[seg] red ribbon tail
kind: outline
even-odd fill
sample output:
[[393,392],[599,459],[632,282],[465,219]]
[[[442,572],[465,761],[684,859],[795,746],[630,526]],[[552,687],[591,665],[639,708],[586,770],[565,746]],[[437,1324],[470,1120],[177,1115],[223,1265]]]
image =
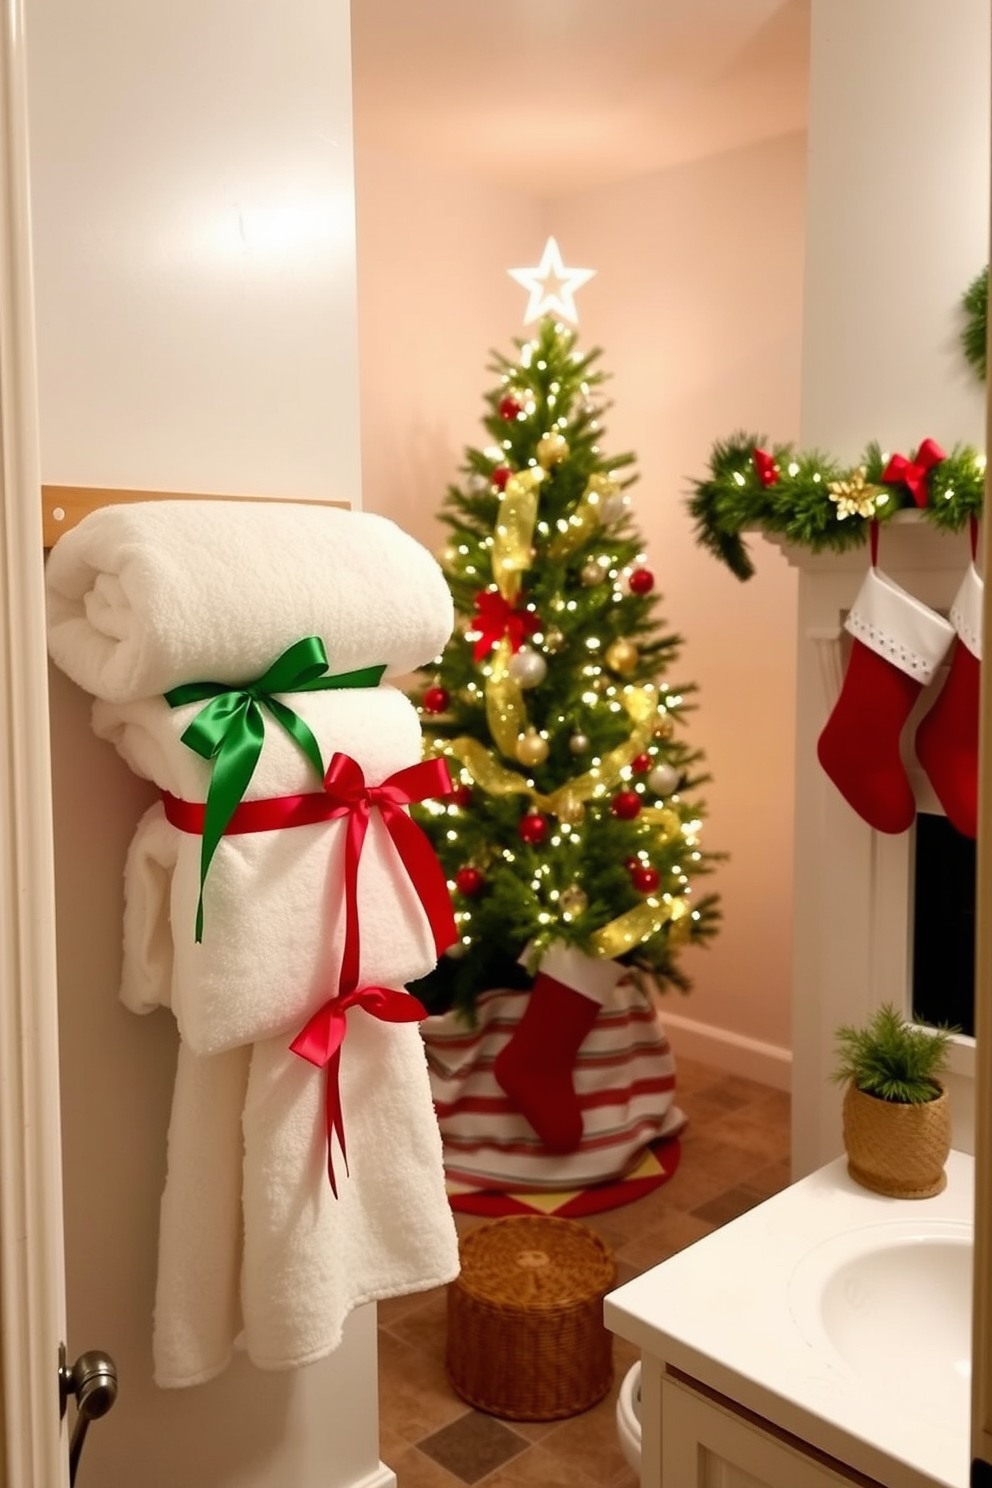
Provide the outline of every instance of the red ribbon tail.
[[415,886],[428,918],[437,954],[441,955],[459,937],[452,902],[445,877],[428,838],[421,828],[404,812],[398,808],[384,813],[390,834],[410,879]]
[[337,1135],[346,1174],[350,1176],[346,1150],[344,1126],[340,1092],[340,1072],[341,1050],[340,1044],[328,1061],[326,1076],[326,1112],[327,1168],[330,1185],[335,1198],[339,1198],[333,1164],[333,1137]]

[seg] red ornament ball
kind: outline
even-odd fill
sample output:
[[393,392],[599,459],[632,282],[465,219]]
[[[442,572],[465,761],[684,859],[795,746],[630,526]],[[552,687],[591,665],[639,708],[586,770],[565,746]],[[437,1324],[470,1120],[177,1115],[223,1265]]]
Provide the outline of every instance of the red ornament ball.
[[656,891],[660,882],[659,872],[651,866],[639,863],[631,872],[631,880],[634,888],[639,892],[646,895]]
[[432,714],[440,714],[446,710],[450,702],[450,695],[446,688],[439,686],[432,686],[423,693],[422,705],[425,712]]
[[634,869],[641,866],[641,860],[635,855],[631,855],[624,860],[624,867],[629,873],[633,873]]
[[458,870],[455,876],[455,884],[459,893],[466,897],[475,897],[482,891],[485,881],[483,873],[475,867],[467,866]]
[[449,798],[453,804],[461,808],[466,808],[471,804],[473,797],[471,787],[464,784],[457,784],[449,794]]
[[640,797],[632,791],[621,791],[611,800],[611,810],[618,819],[625,820],[633,820],[638,816],[641,810],[641,804]]
[[498,466],[492,471],[491,478],[492,483],[499,491],[503,491],[513,472],[509,467],[503,466]]
[[510,421],[515,420],[522,410],[522,404],[513,396],[507,393],[500,401],[498,405],[498,409],[500,416],[505,420]]
[[548,823],[546,818],[538,813],[528,813],[521,820],[518,827],[518,831],[522,840],[530,845],[538,845],[545,840],[548,830]]
[[653,766],[653,759],[651,755],[647,753],[640,753],[631,762],[631,769],[636,774],[645,774],[649,772]]
[[642,568],[633,571],[629,577],[628,584],[631,594],[642,595],[649,593],[654,587],[654,576],[649,570]]

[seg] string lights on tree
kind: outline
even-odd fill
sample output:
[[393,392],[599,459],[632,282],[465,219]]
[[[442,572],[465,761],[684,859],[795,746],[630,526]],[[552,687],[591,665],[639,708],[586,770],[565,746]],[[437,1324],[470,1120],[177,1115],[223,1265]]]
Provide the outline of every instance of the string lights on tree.
[[631,518],[632,454],[608,457],[603,448],[604,381],[599,350],[579,350],[574,296],[594,271],[568,268],[553,237],[534,268],[509,271],[529,294],[525,322],[538,321],[531,337],[514,341],[515,356],[493,353],[494,384],[485,395],[485,443],[466,450],[459,480],[449,487],[439,516],[448,533],[439,554],[459,616],[454,635],[425,677],[419,699],[427,752],[446,756],[456,783],[453,797],[416,809],[445,867],[459,930],[459,945],[415,991],[433,1012],[473,1008],[476,996],[490,987],[519,985],[547,948],[563,943],[599,960],[613,959],[663,985],[689,986],[678,960],[683,947],[713,935],[719,918],[715,895],[697,893],[695,880],[711,870],[718,855],[702,849],[702,757],[682,737],[694,688],[666,680],[682,641],[659,620],[655,577]]

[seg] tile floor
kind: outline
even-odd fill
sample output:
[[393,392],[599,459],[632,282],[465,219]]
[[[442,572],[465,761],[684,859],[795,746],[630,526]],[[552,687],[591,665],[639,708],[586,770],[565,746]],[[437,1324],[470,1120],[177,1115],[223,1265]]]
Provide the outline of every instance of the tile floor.
[[[461,1488],[482,1483],[487,1488],[637,1488],[637,1481],[621,1454],[615,1427],[615,1400],[620,1381],[638,1353],[623,1340],[614,1339],[615,1380],[610,1394],[592,1410],[560,1422],[504,1422],[470,1408],[452,1390],[444,1369],[446,1300],[444,1288],[379,1304],[380,1455],[397,1475],[398,1488]],[[677,1102],[690,1121],[682,1135],[682,1162],[672,1179],[644,1199],[585,1220],[612,1247],[617,1259],[619,1285],[668,1257],[785,1187],[789,1181],[789,1097],[784,1093],[688,1060],[679,1060]],[[460,1232],[484,1221],[457,1216]]]

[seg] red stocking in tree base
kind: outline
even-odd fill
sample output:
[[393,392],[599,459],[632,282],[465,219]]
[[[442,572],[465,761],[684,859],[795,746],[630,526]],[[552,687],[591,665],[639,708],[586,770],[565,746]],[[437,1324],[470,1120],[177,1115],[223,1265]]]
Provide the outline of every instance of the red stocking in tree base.
[[613,961],[596,961],[571,947],[555,946],[545,956],[528,997],[523,1016],[494,1062],[494,1078],[518,1110],[524,1115],[549,1152],[564,1155],[578,1148],[583,1134],[583,1118],[571,1076],[580,1046],[592,1028],[604,1000],[624,971]]
[[977,836],[979,704],[982,638],[983,581],[972,564],[957,594],[949,615],[957,636],[947,677],[935,703],[916,730],[915,751],[950,822],[963,835],[973,839]]
[[872,565],[844,625],[855,639],[839,698],[818,741],[817,752],[822,767],[852,808],[874,829],[888,833],[901,833],[913,823],[916,809],[914,795],[900,753],[901,733],[923,686],[928,684],[954,636],[953,627]]

